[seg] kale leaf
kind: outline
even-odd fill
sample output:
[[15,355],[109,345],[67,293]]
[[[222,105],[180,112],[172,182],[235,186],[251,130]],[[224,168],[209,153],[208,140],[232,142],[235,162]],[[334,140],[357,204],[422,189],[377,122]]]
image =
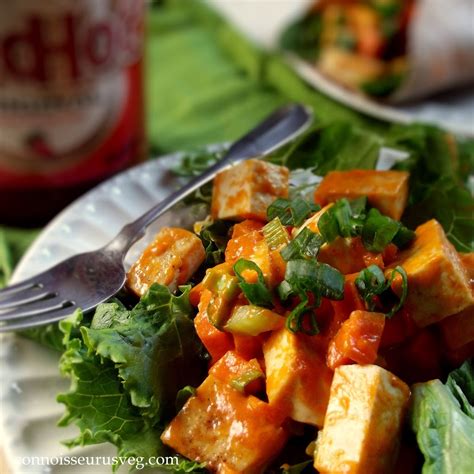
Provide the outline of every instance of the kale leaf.
[[145,458],[168,453],[159,438],[162,430],[167,421],[174,416],[176,393],[185,385],[199,385],[204,375],[205,366],[202,346],[195,332],[192,318],[192,309],[188,299],[189,287],[182,288],[183,292],[178,296],[172,295],[166,287],[155,284],[133,309],[128,310],[116,300],[99,306],[89,327],[82,325],[82,315],[80,311],[59,324],[64,336],[63,342],[66,348],[60,362],[61,372],[72,380],[70,391],[59,395],[57,400],[66,405],[66,412],[59,424],[64,426],[74,422],[80,429],[79,435],[66,443],[70,446],[110,442],[117,446],[119,456],[141,456]]

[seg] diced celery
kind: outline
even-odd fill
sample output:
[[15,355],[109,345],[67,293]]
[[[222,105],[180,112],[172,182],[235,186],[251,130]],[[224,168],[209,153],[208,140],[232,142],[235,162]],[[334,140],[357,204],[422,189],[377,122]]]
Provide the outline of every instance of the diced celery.
[[233,305],[240,291],[237,277],[231,275],[221,268],[217,267],[207,271],[202,283],[204,287],[212,292],[212,296],[206,311],[210,322],[220,330],[229,316]]
[[235,389],[243,393],[247,385],[254,381],[264,377],[264,373],[259,367],[255,367],[250,369],[242,374],[241,374],[234,378],[230,381],[230,385]]
[[277,329],[283,326],[285,321],[284,317],[270,310],[252,305],[243,305],[235,308],[230,318],[224,326],[224,330],[231,333],[243,335],[255,336],[261,333]]
[[278,217],[276,217],[265,225],[262,230],[267,244],[270,250],[276,250],[289,243],[289,237],[287,232],[285,228]]
[[202,282],[203,287],[213,292],[224,291],[231,286],[233,281],[238,282],[238,278],[230,274],[231,266],[224,264],[222,264],[208,270]]

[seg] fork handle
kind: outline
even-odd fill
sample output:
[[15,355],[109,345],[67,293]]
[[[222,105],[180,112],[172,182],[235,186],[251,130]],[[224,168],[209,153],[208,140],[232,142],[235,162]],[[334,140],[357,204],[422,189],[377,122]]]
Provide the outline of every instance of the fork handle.
[[159,217],[176,204],[205,184],[212,180],[218,173],[227,168],[247,159],[267,155],[290,141],[307,129],[312,122],[312,113],[310,109],[298,104],[293,104],[278,109],[257,126],[233,144],[222,158],[200,175],[194,178],[181,188],[167,197],[136,220],[124,226],[114,239],[106,246],[107,250],[119,252],[124,256],[132,245],[143,236],[147,227]]

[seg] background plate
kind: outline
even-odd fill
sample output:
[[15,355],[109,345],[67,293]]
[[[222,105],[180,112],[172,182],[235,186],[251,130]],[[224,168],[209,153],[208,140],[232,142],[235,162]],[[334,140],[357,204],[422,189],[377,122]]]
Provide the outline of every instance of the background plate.
[[[288,60],[293,69],[310,85],[337,101],[361,112],[379,119],[401,123],[409,123],[415,121],[434,123],[462,136],[474,137],[474,87],[464,89],[450,93],[430,97],[424,100],[406,104],[394,106],[382,104],[344,88],[321,74],[309,63],[289,54]],[[227,18],[254,41],[267,48],[272,49],[277,47],[279,36],[286,25],[303,14],[313,0],[207,0]]]

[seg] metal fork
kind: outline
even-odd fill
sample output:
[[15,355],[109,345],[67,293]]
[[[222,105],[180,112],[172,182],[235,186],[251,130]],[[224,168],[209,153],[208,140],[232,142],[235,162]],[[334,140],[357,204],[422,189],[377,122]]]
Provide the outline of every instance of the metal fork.
[[224,156],[216,163],[199,176],[193,179],[180,189],[170,195],[136,220],[124,226],[114,239],[98,250],[76,255],[57,264],[48,270],[19,283],[0,290],[0,332],[23,329],[60,320],[70,315],[75,309],[80,308],[84,311],[89,311],[116,294],[125,285],[126,275],[123,263],[125,256],[132,245],[143,236],[147,227],[161,215],[203,185],[211,180],[221,171],[246,159],[264,156],[292,140],[308,128],[312,120],[312,112],[305,107],[296,104],[280,108],[247,134],[232,145]]

